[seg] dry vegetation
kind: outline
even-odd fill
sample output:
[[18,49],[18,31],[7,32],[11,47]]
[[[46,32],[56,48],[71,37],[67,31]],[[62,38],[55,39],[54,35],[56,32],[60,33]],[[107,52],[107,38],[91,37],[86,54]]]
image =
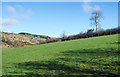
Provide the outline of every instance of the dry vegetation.
[[4,34],[6,33],[2,34],[1,39],[2,37],[2,48],[9,48],[18,47],[25,46],[38,44],[40,41],[41,40],[30,39],[32,38],[21,36],[22,35],[10,34]]

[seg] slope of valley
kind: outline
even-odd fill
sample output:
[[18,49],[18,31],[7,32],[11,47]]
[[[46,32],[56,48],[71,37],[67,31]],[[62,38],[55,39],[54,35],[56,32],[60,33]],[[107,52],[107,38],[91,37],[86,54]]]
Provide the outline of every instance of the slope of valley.
[[[24,46],[33,45],[39,44],[40,42],[45,41],[49,39],[51,38],[47,36],[45,37],[46,36],[42,37],[37,37],[40,35],[32,36],[32,33],[31,35],[23,34],[15,34],[11,33],[1,32],[1,38],[2,42],[1,40],[2,47],[3,49],[8,48],[20,47]],[[42,36],[42,35],[41,34],[41,36]]]

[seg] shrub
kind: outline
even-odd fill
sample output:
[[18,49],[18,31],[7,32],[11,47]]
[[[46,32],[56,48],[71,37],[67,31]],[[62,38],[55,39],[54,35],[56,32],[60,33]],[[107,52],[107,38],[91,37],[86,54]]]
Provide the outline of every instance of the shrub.
[[116,29],[107,29],[105,32],[104,30],[100,30],[96,33],[92,32],[82,33],[78,33],[80,34],[70,36],[63,40],[61,41],[71,40],[83,38],[86,38],[99,36],[108,35],[120,33],[120,29],[114,28]]
[[80,33],[76,35],[69,36],[65,38],[49,39],[47,39],[46,41],[42,41],[38,44],[43,44],[48,43],[60,41],[64,41],[77,39],[86,38],[100,36],[108,35],[120,33],[120,29],[114,28],[116,29],[108,29],[105,31],[103,30],[99,30],[97,33],[93,32]]

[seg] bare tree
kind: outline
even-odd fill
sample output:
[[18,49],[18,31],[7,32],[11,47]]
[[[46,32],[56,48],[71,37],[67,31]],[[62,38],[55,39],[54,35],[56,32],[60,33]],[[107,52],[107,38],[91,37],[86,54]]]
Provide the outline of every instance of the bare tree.
[[93,16],[89,19],[94,22],[90,23],[95,26],[96,26],[96,34],[98,30],[98,26],[100,26],[100,19],[103,18],[102,13],[101,11],[93,11],[92,14]]
[[61,36],[61,38],[65,39],[66,37],[67,39],[67,36],[65,32],[63,32]]

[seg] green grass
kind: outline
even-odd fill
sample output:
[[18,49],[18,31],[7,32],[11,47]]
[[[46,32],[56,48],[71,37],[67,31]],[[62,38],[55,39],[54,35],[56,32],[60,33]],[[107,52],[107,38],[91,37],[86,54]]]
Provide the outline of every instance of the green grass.
[[90,38],[74,40],[62,42],[58,42],[46,44],[37,45],[25,47],[21,47],[8,49],[4,49],[2,53],[3,55],[3,75],[39,75],[37,74],[44,75],[82,75],[101,74],[112,74],[117,75],[118,73],[118,66],[119,68],[118,61],[118,34],[113,35],[103,36]]

